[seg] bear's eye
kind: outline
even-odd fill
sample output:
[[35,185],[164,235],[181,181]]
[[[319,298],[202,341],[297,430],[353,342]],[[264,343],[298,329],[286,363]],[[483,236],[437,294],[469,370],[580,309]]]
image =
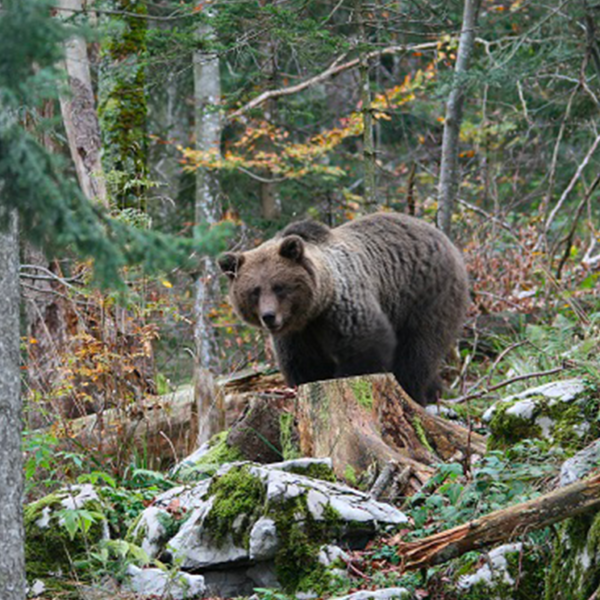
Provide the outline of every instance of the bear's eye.
[[272,289],[273,293],[277,295],[284,295],[287,291],[287,290],[286,286],[279,284],[273,284]]
[[252,298],[252,299],[256,300],[258,299],[260,295],[261,289],[260,287],[256,287],[251,290],[250,294]]

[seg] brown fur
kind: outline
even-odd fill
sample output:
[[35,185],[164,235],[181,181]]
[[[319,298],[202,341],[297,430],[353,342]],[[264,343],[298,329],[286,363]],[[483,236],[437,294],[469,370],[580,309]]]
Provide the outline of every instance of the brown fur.
[[218,262],[230,280],[230,298],[238,315],[249,324],[266,329],[271,333],[282,372],[291,386],[324,379],[379,372],[393,372],[401,385],[416,400],[422,403],[434,400],[439,390],[438,374],[439,364],[455,339],[463,321],[468,301],[467,275],[459,252],[440,231],[420,220],[400,214],[377,213],[332,229],[313,221],[294,222],[275,238],[248,252],[224,254]]

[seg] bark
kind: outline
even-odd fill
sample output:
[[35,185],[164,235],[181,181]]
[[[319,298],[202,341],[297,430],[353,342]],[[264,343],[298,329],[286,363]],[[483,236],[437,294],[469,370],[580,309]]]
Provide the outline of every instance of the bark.
[[112,409],[71,420],[64,420],[52,429],[61,441],[59,447],[68,448],[76,447],[109,457],[117,470],[128,464],[132,456],[143,454],[149,468],[160,470],[181,459],[196,449],[196,438],[198,425],[194,420],[194,393],[190,387],[171,394],[138,402],[130,411],[119,408]]
[[407,569],[416,569],[444,562],[470,551],[507,542],[525,533],[543,528],[591,509],[598,509],[600,505],[600,473],[590,478],[556,490],[524,503],[496,511],[476,520],[413,542],[398,544],[397,551],[402,565]]
[[[377,201],[376,186],[374,132],[369,73],[369,59],[367,54],[363,53],[360,59],[360,64],[359,68],[360,76],[360,84],[361,88],[360,92],[363,120],[363,138],[364,200],[367,205],[375,205]],[[361,0],[357,0],[356,11],[361,41],[364,45],[367,41],[364,23],[364,7]]]
[[2,292],[0,303],[0,437],[2,443],[0,454],[0,597],[4,600],[24,600],[25,594],[24,534],[22,509],[23,497],[23,476],[21,446],[21,433],[22,429],[21,414],[19,349],[19,306],[20,302],[18,274],[19,262],[16,213],[10,213],[7,230],[0,232],[0,288]]
[[[268,180],[273,179],[274,175],[272,171],[267,169],[263,174],[266,181],[261,181],[260,186],[261,210],[262,217],[267,220],[275,220],[280,217],[282,208],[278,185],[274,182]],[[267,30],[266,38],[261,45],[262,52],[265,56],[265,63],[263,70],[267,79],[267,86],[274,88],[277,78],[276,49],[274,41],[271,38],[270,34]],[[269,123],[274,122],[277,110],[277,102],[274,97],[266,102],[264,116],[265,120]],[[274,152],[275,150],[271,141],[267,138],[262,140],[260,145],[265,152]],[[261,6],[265,6],[271,0],[261,0]]]
[[[109,204],[101,161],[101,144],[100,131],[91,78],[86,42],[82,37],[76,36],[66,42],[64,66],[68,76],[69,94],[61,94],[60,103],[71,155],[75,165],[79,183],[86,197],[91,200],[95,199],[105,205]],[[83,12],[82,0],[59,0],[58,5],[69,18],[72,14]]]
[[[215,361],[215,348],[214,331],[208,315],[218,291],[218,279],[215,261],[210,258],[205,258],[195,283],[194,321],[194,338],[196,355],[195,376],[200,428],[197,439],[200,444],[207,440],[222,427],[223,412],[210,371]],[[217,55],[203,50],[197,50],[193,55],[194,78],[196,149],[203,151],[209,151],[220,155],[220,144],[222,125],[219,109],[221,93],[220,84],[219,61]],[[218,178],[216,172],[199,167],[196,173],[195,223],[216,224],[220,214]],[[202,25],[198,32],[199,39],[205,44],[213,35],[210,26]]]
[[459,139],[466,83],[465,76],[468,71],[475,40],[475,31],[481,0],[465,0],[462,27],[457,54],[454,76],[454,82],[447,101],[443,135],[438,198],[438,227],[445,233],[450,236],[451,230],[451,219],[458,188],[458,181],[459,177],[458,168]]
[[429,414],[406,394],[391,375],[374,375],[310,383],[299,387],[297,415],[301,450],[304,455],[318,457],[331,456],[337,476],[347,476],[348,470],[362,474],[374,465],[381,471],[390,461],[395,461],[400,468],[411,467],[412,475],[410,487],[417,490],[433,473],[435,464],[450,458],[457,458],[457,452],[467,457],[474,453],[481,454],[485,451],[484,439],[460,426]]

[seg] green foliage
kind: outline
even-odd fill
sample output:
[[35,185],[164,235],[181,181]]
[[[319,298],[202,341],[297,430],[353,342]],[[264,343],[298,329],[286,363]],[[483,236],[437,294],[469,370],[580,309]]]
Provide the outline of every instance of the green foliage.
[[[0,225],[4,224],[9,210],[16,209],[21,217],[21,227],[27,238],[52,253],[70,248],[83,258],[93,258],[96,279],[103,284],[117,286],[121,281],[120,269],[128,265],[140,264],[150,272],[195,264],[194,252],[216,253],[232,231],[226,226],[200,226],[195,240],[174,238],[157,232],[144,231],[114,219],[102,208],[89,202],[71,179],[65,175],[66,166],[59,156],[50,154],[20,122],[24,114],[55,92],[59,76],[55,66],[60,56],[59,42],[72,32],[63,23],[51,17],[48,0],[33,0],[24,6],[19,2],[10,0],[5,3],[0,20],[0,35],[6,56],[11,55],[10,65],[5,61],[0,69],[0,181],[2,185],[0,207]],[[13,54],[14,47],[20,50]]]
[[424,488],[409,499],[408,504],[409,513],[414,521],[414,529],[410,535],[415,538],[423,537],[440,530],[449,528],[477,518],[485,514],[517,502],[525,501],[537,495],[536,483],[544,478],[556,473],[559,461],[566,455],[561,450],[528,440],[503,451],[496,450],[487,453],[474,467],[471,478],[465,478],[464,469],[460,463],[439,464],[436,474],[429,480]]

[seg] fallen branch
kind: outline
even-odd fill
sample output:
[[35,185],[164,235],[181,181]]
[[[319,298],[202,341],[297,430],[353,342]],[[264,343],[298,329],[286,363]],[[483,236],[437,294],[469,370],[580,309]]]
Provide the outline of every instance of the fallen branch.
[[[233,120],[271,99],[295,94],[349,69],[359,66],[361,58],[354,59],[345,63],[339,64],[345,56],[339,57],[324,71],[317,76],[295,85],[264,92],[226,117],[230,120]],[[393,46],[371,52],[362,57],[363,61],[382,56],[402,52],[414,52],[424,50],[435,49],[439,46],[437,42],[430,42],[416,45],[409,45]]]
[[480,398],[492,392],[507,386],[513,383],[524,380],[557,374],[571,367],[569,363],[566,362],[562,365],[549,370],[530,373],[519,375],[506,380],[477,393],[470,394],[446,401],[451,404],[458,404],[470,400]]
[[481,518],[413,542],[398,542],[397,552],[404,569],[416,569],[441,563],[462,555],[467,552],[489,546],[507,542],[527,532],[538,530],[579,514],[587,510],[600,507],[600,472],[590,478],[574,483],[523,503],[493,512]]

